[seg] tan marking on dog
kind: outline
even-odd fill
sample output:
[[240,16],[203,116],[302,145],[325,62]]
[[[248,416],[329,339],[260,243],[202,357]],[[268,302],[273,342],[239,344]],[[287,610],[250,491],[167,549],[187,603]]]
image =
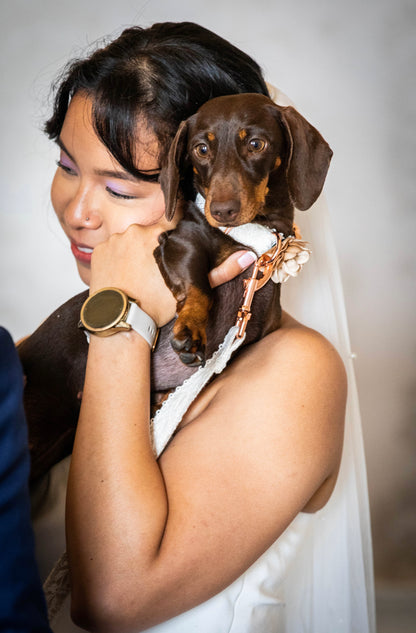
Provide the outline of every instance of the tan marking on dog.
[[241,129],[239,132],[239,137],[242,141],[246,138],[247,134],[247,130],[245,129]]
[[193,172],[197,175],[199,175],[197,168],[194,166],[193,167]]
[[211,226],[218,227],[219,223],[212,217],[210,210],[211,201],[211,197],[209,195],[209,190],[207,187],[205,190],[205,200],[204,211],[205,217],[207,221]]
[[276,159],[274,166],[274,169],[276,169],[281,165],[282,161],[282,159],[278,156]]
[[248,183],[239,173],[239,186],[240,196],[239,196],[241,208],[238,220],[238,224],[242,224],[252,222],[256,216],[261,212],[264,206],[266,196],[269,190],[268,187],[268,175],[264,177],[260,183],[255,187],[252,183]]
[[259,184],[256,188],[255,193],[255,197],[256,203],[260,205],[264,204],[266,195],[267,195],[268,189],[268,176],[266,176]]
[[241,197],[241,211],[240,224],[252,222],[258,213],[260,213],[264,206],[266,196],[268,192],[268,176],[266,176],[260,183],[249,192],[244,189],[241,190],[246,194]]
[[174,337],[183,338],[184,334],[184,330],[188,329],[191,332],[193,340],[201,340],[204,346],[206,343],[206,327],[211,301],[208,296],[195,286],[190,286],[186,299],[179,313],[173,329]]
[[207,139],[211,142],[215,140],[215,134],[212,132],[208,132],[207,137]]

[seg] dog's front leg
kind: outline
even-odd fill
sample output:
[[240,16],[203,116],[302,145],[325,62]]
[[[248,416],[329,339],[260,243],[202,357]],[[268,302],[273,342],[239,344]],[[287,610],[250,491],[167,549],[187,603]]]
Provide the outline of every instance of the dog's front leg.
[[210,307],[212,302],[212,292],[208,279],[208,273],[211,267],[209,251],[203,233],[195,223],[183,219],[175,230],[162,234],[159,238],[159,246],[154,250],[154,255],[166,284],[172,292],[177,302],[177,318],[173,328],[172,347],[178,354],[182,362],[189,366],[202,365],[205,359],[206,335],[206,329]]
[[209,314],[213,299],[213,291],[209,283],[208,274],[212,269],[222,263],[228,256],[244,247],[220,230],[209,225],[204,216],[193,202],[188,202],[184,208],[183,217],[174,230],[162,234],[159,238],[159,246],[154,250],[154,255],[166,283],[172,292],[177,302],[177,319],[173,328],[172,346],[184,363],[189,366],[201,365],[205,362],[206,330]]

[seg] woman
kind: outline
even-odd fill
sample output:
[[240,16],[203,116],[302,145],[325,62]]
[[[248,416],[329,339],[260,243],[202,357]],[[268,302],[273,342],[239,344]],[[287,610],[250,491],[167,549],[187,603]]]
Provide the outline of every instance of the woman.
[[[281,329],[246,349],[195,398],[159,461],[154,456],[149,431],[150,345],[138,332],[118,333],[107,338],[91,337],[82,405],[69,475],[67,503],[67,544],[72,583],[72,614],[75,622],[90,631],[262,631],[361,631],[372,630],[365,596],[351,604],[350,614],[325,595],[312,607],[324,578],[308,577],[313,556],[320,556],[316,570],[326,557],[318,537],[330,525],[340,525],[336,508],[331,509],[332,524],[325,513],[337,479],[342,453],[346,391],[345,371],[339,355],[327,340],[285,314]],[[106,48],[71,66],[58,88],[54,112],[45,129],[58,144],[61,152],[52,189],[52,205],[70,242],[80,275],[92,293],[110,285],[126,292],[159,327],[171,320],[176,308],[151,255],[160,233],[171,226],[164,218],[164,199],[157,179],[178,124],[211,97],[238,92],[268,92],[257,64],[222,39],[196,25],[166,23],[146,29],[129,29]],[[231,278],[247,264],[245,255],[239,263],[235,258],[211,276],[213,285]],[[335,575],[330,584],[345,592],[345,565],[330,561]],[[69,630],[63,620],[54,624],[55,632]]]

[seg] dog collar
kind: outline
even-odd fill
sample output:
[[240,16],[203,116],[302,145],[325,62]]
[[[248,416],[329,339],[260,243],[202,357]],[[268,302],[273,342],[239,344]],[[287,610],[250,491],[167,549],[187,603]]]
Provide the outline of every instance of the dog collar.
[[[258,257],[275,246],[277,241],[276,233],[268,228],[259,224],[252,222],[233,227],[218,227],[224,232],[237,241],[254,250]],[[195,202],[200,212],[205,215],[204,211],[205,201],[203,197],[198,193]]]
[[[237,241],[254,250],[258,258],[267,255],[259,266],[263,267],[268,258],[273,257],[273,251],[278,245],[278,253],[273,261],[273,267],[269,276],[275,283],[284,283],[291,277],[296,277],[310,257],[311,251],[307,242],[303,241],[298,228],[294,224],[294,235],[286,237],[267,227],[253,222],[233,227],[218,227],[224,232]],[[198,193],[195,202],[200,212],[204,214],[205,199]]]

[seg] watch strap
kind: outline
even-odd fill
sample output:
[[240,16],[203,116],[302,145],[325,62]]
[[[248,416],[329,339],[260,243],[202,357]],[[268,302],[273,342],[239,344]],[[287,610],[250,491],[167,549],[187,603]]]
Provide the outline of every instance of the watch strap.
[[134,301],[130,300],[130,306],[125,321],[139,334],[148,342],[153,351],[157,339],[158,329],[156,324],[151,317],[138,306]]

